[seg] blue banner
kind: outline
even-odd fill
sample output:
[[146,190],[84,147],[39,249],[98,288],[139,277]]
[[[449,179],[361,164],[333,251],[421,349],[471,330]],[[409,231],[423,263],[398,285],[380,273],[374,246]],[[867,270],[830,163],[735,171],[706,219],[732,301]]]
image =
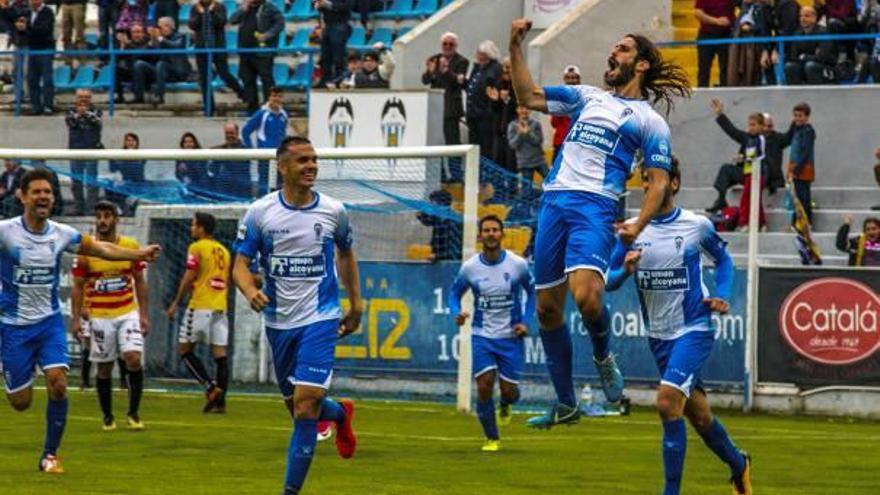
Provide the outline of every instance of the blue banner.
[[[367,304],[361,330],[340,341],[337,347],[337,368],[343,371],[386,373],[411,376],[454,375],[457,370],[458,344],[457,329],[446,305],[449,287],[460,266],[454,262],[426,264],[363,262],[360,265],[364,300]],[[635,283],[627,281],[621,289],[605,296],[611,312],[612,351],[618,355],[618,362],[627,381],[657,382],[658,375],[653,357],[650,352],[641,318]],[[730,314],[712,316],[716,329],[716,344],[702,376],[708,383],[740,385],[743,379],[746,291],[745,271],[737,269]],[[566,310],[568,325],[573,337],[575,358],[575,376],[581,379],[595,379],[591,344],[578,312],[569,297]],[[537,328],[530,328],[530,335],[525,339],[526,355],[525,376],[527,380],[546,381],[545,357]],[[714,278],[710,272],[706,285],[712,290]]]

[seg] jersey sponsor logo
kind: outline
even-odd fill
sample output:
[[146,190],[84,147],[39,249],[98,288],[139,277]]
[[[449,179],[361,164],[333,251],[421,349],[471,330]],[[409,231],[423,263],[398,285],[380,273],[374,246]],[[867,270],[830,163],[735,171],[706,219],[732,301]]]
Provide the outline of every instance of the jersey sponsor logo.
[[94,290],[96,293],[103,294],[123,291],[127,289],[129,285],[129,278],[124,276],[117,277],[109,277],[96,280],[94,286]]
[[619,141],[620,137],[617,132],[595,124],[579,121],[574,124],[568,134],[566,141],[572,142],[576,142],[587,147],[608,155],[613,154]]
[[689,289],[689,273],[687,267],[679,267],[675,268],[651,270],[637,270],[638,289],[648,291],[684,291]]
[[323,254],[314,256],[294,256],[270,255],[270,274],[275,278],[303,279],[308,278],[322,278],[326,275],[325,262],[325,256]]
[[221,279],[215,278],[209,280],[208,284],[212,289],[217,290],[225,290],[227,286],[226,281]]
[[237,235],[237,239],[239,240],[243,240],[247,237],[248,229],[246,224],[245,223],[241,223],[238,228]]
[[880,348],[880,299],[871,287],[857,281],[840,277],[824,277],[803,284],[794,289],[783,302],[779,315],[779,327],[783,337],[790,347],[799,354],[812,361],[830,365],[845,365],[863,360],[875,354]]
[[513,298],[512,294],[498,294],[494,295],[480,295],[477,301],[477,307],[481,310],[493,310],[510,309],[513,305]]
[[20,266],[16,265],[13,271],[13,280],[16,285],[22,287],[43,287],[53,285],[56,278],[55,266]]

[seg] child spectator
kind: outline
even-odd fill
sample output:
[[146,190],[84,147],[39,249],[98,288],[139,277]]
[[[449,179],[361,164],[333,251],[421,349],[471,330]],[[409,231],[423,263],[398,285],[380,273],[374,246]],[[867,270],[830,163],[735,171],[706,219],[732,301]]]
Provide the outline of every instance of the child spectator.
[[853,266],[880,266],[880,219],[871,216],[864,221],[862,233],[856,236],[849,237],[850,227],[853,219],[851,215],[845,215],[843,224],[837,232],[836,243],[837,249],[849,254],[848,265]]
[[793,109],[793,119],[791,127],[792,141],[787,172],[787,180],[792,181],[795,193],[802,205],[811,224],[813,220],[811,200],[811,185],[815,178],[815,168],[814,163],[816,134],[814,129],[809,123],[811,108],[807,103],[803,102],[796,105]]
[[534,182],[534,175],[537,171],[542,177],[546,177],[547,169],[543,148],[543,134],[540,122],[530,115],[529,109],[521,105],[516,108],[517,118],[508,125],[507,132],[507,137],[510,147],[514,150],[518,167],[522,177],[530,182]]

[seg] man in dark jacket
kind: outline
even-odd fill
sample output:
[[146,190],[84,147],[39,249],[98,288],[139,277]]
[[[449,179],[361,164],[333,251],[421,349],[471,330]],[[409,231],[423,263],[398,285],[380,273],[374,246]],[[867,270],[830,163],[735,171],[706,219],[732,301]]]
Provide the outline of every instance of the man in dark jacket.
[[[282,13],[273,3],[262,0],[245,0],[241,7],[230,17],[230,24],[239,25],[238,32],[238,42],[239,48],[277,48],[279,43],[279,36],[283,32],[285,21]],[[268,90],[276,85],[273,76],[274,53],[242,53],[239,57],[239,74],[243,83],[244,98],[249,114],[258,110],[261,102],[258,98],[257,91],[257,77],[262,82],[263,92],[263,102],[269,99]]]
[[[134,22],[127,33],[123,31],[117,31],[117,39],[120,49],[123,53],[117,57],[115,84],[117,102],[124,103],[124,82],[134,83],[135,66],[141,61],[154,65],[157,57],[150,55],[146,55],[142,53],[132,54],[124,54],[125,51],[137,51],[150,49],[150,39],[147,35],[146,26]],[[132,103],[143,103],[143,93],[140,98],[136,96]],[[92,212],[91,208],[87,211]]]
[[767,186],[770,194],[774,194],[777,189],[781,189],[785,187],[785,177],[782,169],[783,155],[784,149],[791,145],[793,133],[790,130],[785,133],[776,132],[774,120],[769,113],[764,113],[764,131],[766,151],[765,160],[767,167]]
[[[227,13],[223,4],[215,0],[200,0],[193,5],[188,25],[194,36],[194,48],[209,48],[226,49],[225,27],[227,20]],[[219,75],[229,88],[243,100],[243,89],[239,81],[229,72],[228,57],[225,53],[213,53],[212,57],[213,73]],[[196,54],[196,60],[203,100],[206,104],[212,92],[212,82],[208,80],[208,57],[206,53]]]
[[[211,167],[217,185],[216,189],[227,195],[243,198],[253,198],[252,185],[250,170],[251,162],[247,160],[219,160],[212,162]],[[238,125],[233,122],[227,122],[224,126],[224,143],[213,148],[216,149],[248,149],[240,137],[240,131]]]
[[[102,111],[93,106],[91,92],[86,89],[80,89],[76,92],[75,106],[68,110],[65,121],[69,131],[68,149],[98,149],[102,147],[101,141],[102,127]],[[96,188],[98,161],[87,161],[75,160],[70,163],[73,182],[72,187],[75,205],[75,214],[79,216],[92,211],[98,199],[100,189]],[[83,185],[87,184],[87,201],[84,197]]]
[[317,87],[324,87],[327,81],[333,80],[344,72],[346,59],[346,44],[352,32],[352,28],[349,22],[353,5],[353,0],[314,0],[314,5],[321,15],[323,22],[321,41],[320,63],[322,71],[322,76]]
[[[134,71],[133,75],[135,102],[143,102],[145,93],[151,82],[155,82],[154,102],[158,104],[164,103],[165,85],[169,82],[187,81],[191,70],[187,55],[162,54],[154,63],[149,60],[137,60],[134,65]],[[158,27],[149,27],[149,47],[159,49],[186,49],[186,41],[184,36],[175,30],[175,21],[170,17],[163,17],[158,20]]]
[[469,134],[469,143],[479,145],[483,156],[490,156],[494,153],[495,123],[490,105],[490,100],[487,89],[500,79],[501,71],[501,66],[498,60],[500,53],[494,43],[488,40],[480,43],[469,79],[465,82],[461,76],[458,81],[465,86],[467,102],[467,111],[466,115]]
[[[15,34],[13,38],[18,47],[33,50],[55,50],[54,30],[55,26],[55,16],[53,11],[40,0],[30,0],[30,9],[26,11],[10,6],[9,0],[0,0],[0,14],[14,25]],[[32,109],[31,115],[51,115],[54,98],[53,69],[53,54],[43,54],[41,55],[29,55],[27,59],[27,84]]]
[[361,69],[355,73],[354,80],[354,87],[357,89],[385,89],[389,88],[389,82],[381,77],[379,69],[379,55],[374,51],[370,51],[365,54],[363,58],[363,64]]
[[[826,84],[834,81],[835,77],[833,67],[836,61],[836,53],[834,44],[830,41],[802,41],[789,44],[789,51],[785,65],[786,82],[790,85],[811,84]],[[815,8],[808,6],[803,6],[800,11],[800,28],[794,34],[798,36],[811,36],[829,34],[825,28],[817,24],[817,14]]]
[[441,36],[441,51],[428,59],[426,63],[426,69],[422,76],[422,83],[436,89],[444,89],[444,124],[443,124],[445,144],[450,145],[456,145],[461,144],[461,139],[459,123],[464,115],[462,89],[458,81],[460,75],[462,79],[466,76],[469,66],[469,60],[457,52],[458,38],[455,33],[447,32]]

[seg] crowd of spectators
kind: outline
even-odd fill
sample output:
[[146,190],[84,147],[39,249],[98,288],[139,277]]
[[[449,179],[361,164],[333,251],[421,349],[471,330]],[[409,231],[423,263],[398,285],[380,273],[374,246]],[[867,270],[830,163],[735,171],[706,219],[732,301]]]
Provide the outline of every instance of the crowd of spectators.
[[[807,40],[785,43],[785,53],[780,54],[776,43],[707,44],[698,46],[698,86],[703,87],[709,86],[712,66],[717,59],[720,86],[749,86],[777,84],[776,65],[783,55],[785,82],[790,85],[809,84],[828,84],[838,82],[865,82],[870,76],[876,83],[880,78],[880,43],[865,40],[818,41]],[[734,38],[753,38],[779,36],[804,36],[876,33],[880,27],[880,0],[814,0],[813,5],[802,5],[796,0],[695,0],[695,16],[699,23],[698,40],[712,40]]]

